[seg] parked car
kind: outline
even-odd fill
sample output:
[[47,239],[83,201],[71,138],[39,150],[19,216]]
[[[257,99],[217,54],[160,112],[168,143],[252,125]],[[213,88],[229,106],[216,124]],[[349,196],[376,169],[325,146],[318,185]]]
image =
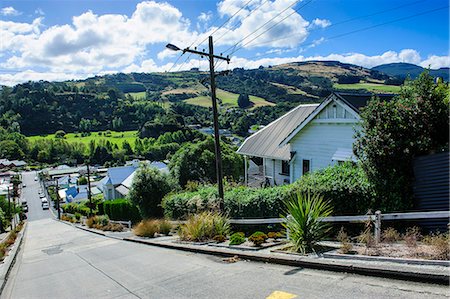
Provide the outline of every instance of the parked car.
[[38,177],[36,176],[34,179],[34,181],[38,181]]
[[26,200],[22,200],[22,201],[21,203],[23,212],[26,213],[28,212],[28,207],[27,202]]
[[42,204],[43,211],[44,210],[48,209],[47,210],[49,209],[49,205],[48,202],[45,202],[43,203]]
[[26,184],[24,182],[22,185],[22,188],[25,188],[26,186]]

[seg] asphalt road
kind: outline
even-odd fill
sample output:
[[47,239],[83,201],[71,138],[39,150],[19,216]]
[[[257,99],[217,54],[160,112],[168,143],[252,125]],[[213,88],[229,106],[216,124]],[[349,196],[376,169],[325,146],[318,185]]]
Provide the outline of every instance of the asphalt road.
[[51,218],[52,216],[50,210],[43,210],[41,204],[41,200],[38,193],[40,186],[39,181],[35,181],[34,179],[37,175],[35,171],[30,172],[22,172],[22,182],[26,184],[26,187],[22,189],[22,199],[26,199],[28,204],[28,210],[27,217],[28,221],[33,221],[43,219]]
[[313,270],[278,265],[241,261],[228,263],[217,257],[148,246],[99,236],[50,219],[44,219],[29,222],[22,249],[12,270],[1,298],[269,298],[311,298],[448,298],[448,287],[436,285],[407,282],[348,274]]

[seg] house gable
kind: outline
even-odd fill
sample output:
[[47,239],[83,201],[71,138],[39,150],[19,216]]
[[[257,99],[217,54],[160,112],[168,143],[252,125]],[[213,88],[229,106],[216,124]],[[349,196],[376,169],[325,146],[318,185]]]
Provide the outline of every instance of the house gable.
[[280,146],[284,146],[290,142],[303,128],[313,121],[319,123],[357,123],[360,118],[358,113],[350,107],[342,100],[337,95],[333,93],[327,98],[298,126],[278,145]]

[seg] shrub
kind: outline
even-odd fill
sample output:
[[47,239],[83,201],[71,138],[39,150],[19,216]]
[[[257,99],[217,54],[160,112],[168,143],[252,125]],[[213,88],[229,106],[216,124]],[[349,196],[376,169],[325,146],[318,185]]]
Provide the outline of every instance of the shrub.
[[[225,212],[232,218],[263,218],[278,217],[282,212],[284,207],[283,200],[288,198],[292,188],[291,186],[284,186],[259,189],[241,186],[237,187],[232,187],[225,190],[224,201]],[[219,200],[216,186],[202,186],[197,191],[189,192],[173,193],[169,194],[163,199],[162,204],[165,216],[172,219],[184,219],[191,214],[214,210],[219,206]]]
[[131,189],[129,194],[129,198],[133,204],[135,204],[139,209],[140,213],[143,218],[157,217],[162,215],[161,202],[162,199],[172,188],[171,180],[168,175],[155,168],[144,165],[136,171],[136,175],[134,176]]
[[90,228],[92,228],[103,229],[101,228],[109,224],[109,217],[106,215],[98,215],[88,218],[86,221],[86,225]]
[[75,218],[72,216],[66,215],[68,214],[64,214],[62,215],[61,216],[61,220],[73,223],[76,222]]
[[282,237],[282,233],[280,232],[268,232],[267,234],[268,238],[271,238],[276,240],[277,239]]
[[158,231],[160,234],[169,235],[169,232],[170,234],[172,228],[172,224],[169,221],[165,220],[160,220],[159,223]]
[[401,239],[400,235],[394,228],[390,227],[391,228],[388,228],[382,232],[382,241],[387,243],[391,243],[397,241]]
[[417,246],[417,242],[422,238],[422,236],[418,227],[413,227],[407,229],[403,237],[405,242],[408,247],[415,247]]
[[102,202],[102,207],[104,214],[108,215],[110,219],[121,221],[127,221],[131,220],[134,223],[142,219],[140,215],[139,210],[133,203],[126,199],[117,199],[115,200]]
[[285,217],[286,219],[283,225],[290,233],[290,237],[294,250],[303,254],[307,252],[314,251],[315,244],[325,238],[332,227],[327,223],[320,221],[320,218],[330,216],[333,210],[329,202],[325,201],[321,195],[309,193],[298,193],[289,200],[285,201],[286,207],[286,212],[292,216],[288,217]]
[[136,225],[133,230],[134,234],[141,237],[148,237],[153,238],[158,231],[159,233],[159,222],[156,220],[143,220]]
[[341,242],[341,246],[339,250],[340,253],[344,254],[348,253],[353,249],[353,245],[350,242],[350,240],[348,236],[343,227],[342,226],[337,236],[337,240]]
[[333,213],[337,215],[354,215],[365,214],[368,209],[372,208],[374,196],[371,185],[368,180],[366,175],[362,168],[348,161],[347,163],[339,164],[320,170],[308,173],[292,184],[296,192],[305,193],[312,192],[320,195],[324,198],[331,200],[334,208]]
[[229,245],[239,245],[245,242],[246,241],[245,234],[242,232],[235,232],[237,233],[233,233],[230,237],[230,241]]
[[226,237],[222,235],[217,235],[213,237],[213,240],[219,243],[223,243],[226,239]]
[[121,224],[115,223],[108,223],[107,225],[103,226],[100,227],[101,230],[105,231],[122,232],[123,230],[123,226]]
[[247,239],[250,241],[256,246],[261,246],[267,239],[268,238],[266,234],[262,232],[258,231],[254,233]]
[[181,225],[178,231],[181,240],[198,242],[210,240],[215,236],[220,234],[224,235],[228,234],[229,230],[228,219],[224,216],[222,214],[210,212],[205,212],[193,215],[189,217],[185,224]]
[[424,237],[423,242],[428,245],[432,246],[433,250],[433,255],[435,259],[442,260],[449,260],[450,258],[450,257],[449,234],[441,234],[437,233],[439,234],[433,234],[429,236]]
[[82,215],[80,213],[76,212],[74,215],[75,218],[77,222],[79,222],[81,218]]

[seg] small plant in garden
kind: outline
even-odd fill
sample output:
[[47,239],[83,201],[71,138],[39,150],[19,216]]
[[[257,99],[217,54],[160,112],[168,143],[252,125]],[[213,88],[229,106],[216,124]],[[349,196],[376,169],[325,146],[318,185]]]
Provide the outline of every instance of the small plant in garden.
[[432,246],[434,258],[440,260],[449,260],[450,258],[450,253],[449,234],[442,234],[436,233],[438,234],[432,234],[423,238],[423,242],[428,245]]
[[109,217],[106,215],[96,215],[98,216],[91,217],[86,220],[86,225],[90,228],[102,229],[102,227],[107,226],[109,223]]
[[353,246],[350,241],[350,239],[345,231],[343,227],[342,226],[337,236],[337,239],[340,243],[341,241],[341,247],[339,250],[340,253],[346,254],[352,251],[353,247]]
[[230,241],[229,245],[239,245],[245,242],[246,241],[245,234],[242,232],[235,232],[237,233],[233,233],[230,237]]
[[267,234],[268,238],[273,238],[271,239],[277,240],[277,239],[282,237],[282,233],[280,232],[268,232]]
[[80,222],[81,216],[81,214],[77,212],[77,213],[74,214],[74,216],[77,222]]
[[256,246],[260,246],[266,241],[268,237],[265,233],[258,231],[254,233],[247,239],[250,241]]
[[159,232],[160,227],[160,223],[156,220],[143,220],[137,224],[134,228],[133,231],[135,235],[142,237],[148,237],[153,238],[157,232]]
[[221,235],[217,235],[213,237],[213,240],[219,243],[221,243],[225,242],[226,238],[225,236]]
[[417,246],[417,242],[421,240],[422,236],[418,227],[413,227],[407,229],[403,237],[404,240],[406,245],[409,247],[415,247]]
[[202,213],[193,215],[188,218],[185,224],[181,225],[179,231],[178,229],[178,234],[181,240],[199,242],[210,240],[217,235],[227,235],[229,232],[229,227],[228,218],[219,213],[207,212],[202,212]]
[[172,228],[172,224],[168,221],[164,219],[160,220],[159,219],[158,224],[159,224],[158,233],[165,235],[169,235],[169,232],[170,234]]
[[121,232],[123,231],[123,226],[121,224],[115,223],[111,223],[111,222],[106,225],[101,227],[100,229],[104,231]]
[[329,224],[321,221],[319,218],[331,216],[333,209],[329,202],[324,200],[323,197],[317,194],[313,194],[309,193],[298,193],[289,200],[285,202],[287,215],[288,213],[291,217],[285,217],[285,221],[283,225],[290,233],[290,238],[293,245],[293,250],[304,254],[313,250],[316,243],[324,239],[328,234],[331,228]]
[[366,248],[373,247],[375,244],[375,240],[372,234],[373,226],[373,224],[371,220],[370,219],[365,222],[365,228],[363,232],[357,237],[358,242],[366,245]]
[[398,241],[401,239],[400,235],[394,228],[390,227],[388,228],[382,232],[382,240],[383,242],[390,243]]

